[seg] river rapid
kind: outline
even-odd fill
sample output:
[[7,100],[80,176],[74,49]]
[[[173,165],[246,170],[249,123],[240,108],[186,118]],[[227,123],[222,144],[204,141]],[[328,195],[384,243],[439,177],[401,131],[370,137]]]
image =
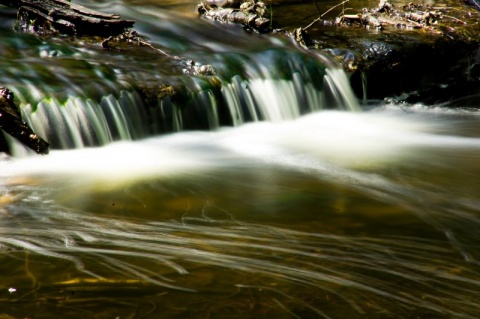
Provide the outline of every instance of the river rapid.
[[[56,135],[50,155],[37,157],[9,139],[15,156],[1,155],[0,169],[0,318],[431,318],[479,318],[480,306],[477,300],[480,289],[480,154],[479,99],[475,95],[433,106],[400,104],[376,101],[360,104],[351,92],[346,75],[327,57],[298,48],[287,37],[250,34],[236,26],[222,26],[197,18],[192,1],[76,1],[88,7],[137,20],[136,29],[162,50],[215,67],[224,88],[220,93],[230,113],[230,125],[224,125],[216,111],[221,106],[202,77],[185,78],[170,68],[157,69],[167,59],[145,54],[104,53],[98,44],[63,38],[45,39],[12,33],[10,24],[2,22],[0,31],[3,41],[0,77],[21,102],[23,115],[38,134],[45,137]],[[142,103],[128,79],[182,80],[185,86],[199,91],[192,104],[208,115],[204,121],[210,130],[188,128],[185,112],[167,117],[169,130],[141,126],[147,116],[136,108]],[[181,105],[160,104],[158,114],[170,107],[176,110]],[[86,129],[83,121],[98,121]]]

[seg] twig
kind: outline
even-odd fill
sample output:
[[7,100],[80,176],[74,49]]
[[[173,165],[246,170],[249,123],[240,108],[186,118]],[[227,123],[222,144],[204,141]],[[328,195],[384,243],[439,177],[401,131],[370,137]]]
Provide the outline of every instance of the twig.
[[314,0],[315,5],[320,16],[321,17],[322,16],[320,10],[317,0]]
[[[317,18],[312,21],[309,25],[302,29],[305,30],[309,28],[322,19],[322,17],[331,11],[339,6],[343,5],[351,0],[346,0],[332,7],[326,11],[322,14],[319,15],[321,16]],[[320,14],[320,10],[318,5],[317,0],[314,1],[314,2]]]
[[315,24],[317,22],[321,20],[321,17],[317,17],[319,18],[314,19],[309,25],[302,29],[305,30],[309,28]]
[[466,22],[460,19],[456,18],[452,16],[446,15],[442,15],[443,17],[451,19],[457,22],[465,25],[466,23]]
[[326,11],[322,14],[321,13],[320,18],[324,17],[323,16],[337,7],[341,5],[343,5],[351,0],[346,0],[332,7]]

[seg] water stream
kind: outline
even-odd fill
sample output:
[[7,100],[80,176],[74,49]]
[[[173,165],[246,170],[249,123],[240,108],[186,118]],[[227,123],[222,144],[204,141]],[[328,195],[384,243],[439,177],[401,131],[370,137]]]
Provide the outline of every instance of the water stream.
[[[166,2],[162,8],[149,3],[99,2],[83,1],[84,6],[116,12],[127,18],[136,17],[139,31],[162,49],[217,68],[221,88],[204,77],[185,77],[174,66],[158,68],[159,62],[171,63],[148,52],[131,55],[104,51],[96,44],[63,38],[41,39],[28,35],[10,35],[9,25],[2,26],[0,50],[6,58],[0,60],[0,77],[22,102],[23,115],[38,134],[50,139],[54,148],[48,156],[35,156],[10,140],[15,156],[1,155],[0,170],[0,318],[85,318],[479,318],[480,306],[476,299],[480,289],[480,164],[480,113],[474,98],[433,106],[371,103],[362,109],[352,94],[345,74],[324,56],[304,51],[282,36],[269,37],[246,33],[235,26],[222,27],[199,19],[188,10],[172,13],[180,1]],[[145,79],[179,83],[190,96],[182,102],[165,100],[154,106],[144,106],[133,82]]]

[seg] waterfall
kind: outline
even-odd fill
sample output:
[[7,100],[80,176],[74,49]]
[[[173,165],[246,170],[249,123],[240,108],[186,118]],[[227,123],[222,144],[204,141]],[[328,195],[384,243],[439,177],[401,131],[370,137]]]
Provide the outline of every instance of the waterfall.
[[[328,108],[351,110],[357,110],[357,104],[344,75],[342,71],[328,69],[324,79],[325,85],[324,91],[318,91],[312,83],[305,82],[299,73],[292,73],[292,80],[258,79],[243,81],[237,76],[233,79],[232,83],[225,85],[222,90],[223,96],[229,109],[233,124],[238,125],[251,121],[265,120],[274,122],[298,118],[303,113],[309,113]],[[328,94],[334,97],[329,101]]]
[[[276,122],[298,118],[302,115],[326,109],[349,110],[358,110],[357,101],[352,92],[344,72],[324,56],[311,56],[301,52],[287,50],[283,48],[245,54],[221,55],[219,63],[218,72],[213,81],[207,77],[176,76],[175,81],[180,88],[177,98],[164,97],[148,106],[138,89],[142,79],[135,72],[128,76],[128,71],[110,70],[108,65],[89,65],[92,72],[85,71],[89,82],[79,80],[67,69],[60,73],[42,67],[40,81],[22,79],[19,83],[10,78],[9,87],[20,101],[23,118],[37,134],[49,142],[53,149],[67,149],[103,145],[119,140],[134,140],[162,133],[186,130],[215,130],[222,126],[237,126],[248,122],[263,121]],[[10,149],[17,156],[25,151],[10,138]],[[43,79],[48,72],[49,82]],[[140,74],[147,72],[143,69]]]

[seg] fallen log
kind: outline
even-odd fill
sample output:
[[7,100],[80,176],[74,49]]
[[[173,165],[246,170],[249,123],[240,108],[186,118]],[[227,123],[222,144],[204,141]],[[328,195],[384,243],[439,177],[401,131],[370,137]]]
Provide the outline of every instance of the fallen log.
[[[12,92],[6,88],[0,86],[0,129],[17,139],[23,144],[33,150],[38,154],[48,154],[49,150],[49,143],[45,141],[33,132],[33,130],[22,120],[21,115],[17,107],[13,102],[14,97]],[[2,134],[0,134],[0,152],[9,152],[7,145]]]
[[64,0],[44,0],[40,1],[30,0],[0,0],[0,4],[10,7],[18,9],[18,15],[20,19],[18,26],[21,29],[31,29],[36,33],[60,33],[76,35],[92,35],[105,36],[118,35],[134,25],[135,21],[129,20],[121,20],[119,15],[113,14],[104,14]]
[[254,30],[261,33],[265,33],[271,31],[270,25],[271,21],[268,17],[268,11],[264,3],[260,1],[249,0],[242,3],[231,1],[223,1],[228,5],[226,6],[218,7],[217,1],[210,0],[201,3],[196,7],[199,14],[208,19],[225,23],[233,23],[243,25],[245,28]]
[[364,8],[361,13],[353,14],[343,14],[336,19],[337,26],[351,26],[357,24],[383,30],[388,27],[415,29],[427,29],[432,33],[437,31],[431,27],[436,25],[443,19],[443,13],[441,8],[438,9],[428,5],[418,4],[418,5],[410,3],[398,8],[386,0],[381,0],[378,6],[372,9],[368,9]]

